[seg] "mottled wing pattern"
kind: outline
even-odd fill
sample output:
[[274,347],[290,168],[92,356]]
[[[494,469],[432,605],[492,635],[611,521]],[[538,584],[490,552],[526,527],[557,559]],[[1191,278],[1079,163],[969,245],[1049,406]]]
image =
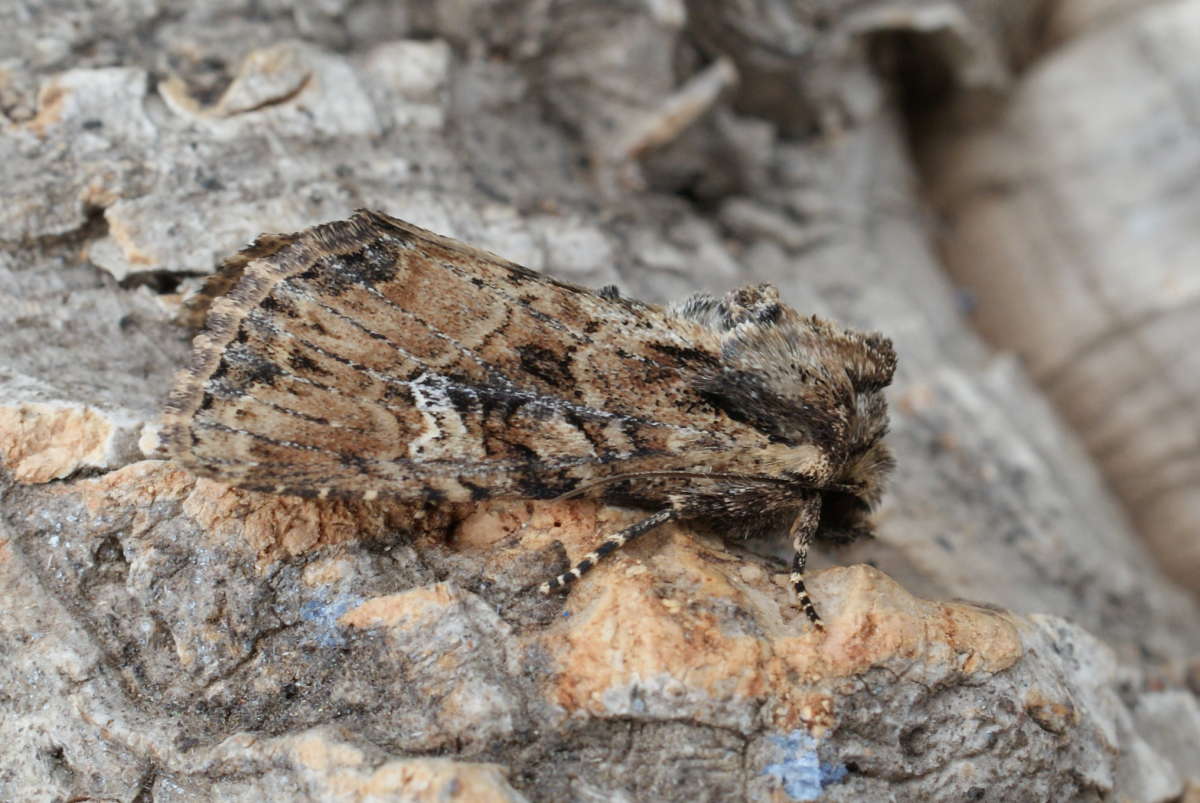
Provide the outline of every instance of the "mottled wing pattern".
[[650,468],[697,470],[697,456],[767,445],[765,435],[735,422],[701,396],[688,377],[719,373],[720,342],[712,330],[647,304],[603,296],[558,281],[382,214],[360,211],[352,219],[261,240],[234,260],[218,282],[237,285],[211,303],[204,331],[196,337],[192,363],[175,384],[164,420],[164,441],[175,458],[192,471],[251,489],[306,495],[427,497],[455,501],[504,495],[546,498],[607,476]]

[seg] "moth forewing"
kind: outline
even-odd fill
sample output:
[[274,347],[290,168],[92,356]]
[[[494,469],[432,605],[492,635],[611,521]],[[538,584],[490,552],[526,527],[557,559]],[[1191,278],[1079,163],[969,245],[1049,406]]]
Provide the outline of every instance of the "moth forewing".
[[651,509],[649,518],[613,536],[547,588],[566,584],[629,540],[673,518],[729,519],[744,530],[760,517],[793,518],[793,583],[809,617],[820,622],[802,587],[807,544],[828,529],[820,506],[825,488],[873,503],[890,461],[877,459],[865,469],[861,456],[880,445],[887,412],[881,400],[861,401],[889,383],[894,365],[890,342],[877,335],[859,335],[792,311],[769,285],[741,288],[720,299],[699,295],[669,309],[567,284],[378,212],[360,211],[351,218],[288,235],[265,235],[225,265],[208,287],[206,328],[196,337],[191,365],[178,378],[164,414],[164,442],[175,459],[192,471],[246,488],[298,495],[467,501],[498,497],[551,498],[573,492]]

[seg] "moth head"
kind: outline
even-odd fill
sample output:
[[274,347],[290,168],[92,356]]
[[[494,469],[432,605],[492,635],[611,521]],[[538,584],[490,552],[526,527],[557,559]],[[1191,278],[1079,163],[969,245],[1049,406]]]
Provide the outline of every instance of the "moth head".
[[863,334],[841,330],[821,321],[824,326],[836,330],[829,335],[846,373],[846,379],[851,390],[843,462],[832,487],[823,494],[818,536],[828,541],[845,542],[874,533],[869,514],[881,499],[887,478],[895,464],[892,454],[884,440],[889,424],[887,406],[883,391],[891,382],[896,366],[895,352],[890,341],[877,333]]
[[675,308],[675,312],[716,330],[720,336],[720,372],[700,378],[701,389],[708,399],[736,419],[752,425],[777,442],[816,445],[839,464],[857,458],[886,431],[887,411],[882,391],[892,380],[897,360],[890,340],[876,333],[866,334],[846,330],[816,316],[804,316],[780,302],[777,289],[769,285],[756,285],[732,291],[719,301],[709,296],[694,296]]
[[[815,316],[804,316],[780,302],[778,291],[770,285],[755,285],[734,290],[721,299],[699,294],[674,307],[674,312],[720,333],[721,369],[718,374],[701,377],[698,385],[705,398],[735,419],[752,426],[778,444],[815,446],[833,469],[824,493],[820,532],[826,538],[852,538],[869,530],[867,515],[882,495],[883,485],[894,461],[882,440],[889,424],[884,389],[892,382],[897,360],[891,341],[879,334],[849,331]],[[803,466],[797,466],[797,477],[804,475]]]
[[871,511],[878,503],[882,495],[887,478],[894,464],[890,449],[881,441],[876,441],[866,448],[862,455],[847,465],[837,483],[822,492],[822,501],[817,536],[827,541],[846,542],[873,534],[873,525],[870,518]]

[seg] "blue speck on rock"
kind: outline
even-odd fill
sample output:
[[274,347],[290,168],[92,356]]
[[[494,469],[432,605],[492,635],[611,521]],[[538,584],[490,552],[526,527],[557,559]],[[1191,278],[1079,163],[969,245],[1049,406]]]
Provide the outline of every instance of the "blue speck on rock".
[[807,731],[799,729],[785,735],[769,737],[771,742],[778,748],[777,753],[781,755],[781,760],[767,765],[762,772],[776,778],[782,783],[784,790],[793,800],[812,801],[819,798],[824,787],[845,780],[847,769],[841,764],[830,764],[819,759],[816,748],[818,743]]
[[300,615],[303,620],[313,625],[317,631],[316,640],[321,646],[340,646],[344,640],[338,620],[344,613],[362,603],[363,599],[356,595],[341,595],[328,602],[312,599],[305,601],[300,607]]

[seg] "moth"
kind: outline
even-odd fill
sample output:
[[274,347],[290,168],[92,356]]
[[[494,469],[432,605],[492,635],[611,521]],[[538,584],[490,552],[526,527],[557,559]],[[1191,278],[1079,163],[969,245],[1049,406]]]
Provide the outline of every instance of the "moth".
[[202,295],[207,308],[205,327],[195,338],[192,358],[168,397],[162,432],[167,451],[189,471],[247,489],[308,497],[392,498],[455,502],[507,497],[549,499],[575,494],[648,510],[646,518],[612,535],[571,569],[541,586],[547,593],[579,579],[603,557],[667,521],[690,519],[737,539],[788,529],[794,549],[791,580],[798,601],[815,626],[822,622],[803,584],[808,548],[814,537],[841,543],[871,533],[870,515],[894,461],[883,441],[888,422],[884,393],[897,361],[891,342],[879,334],[859,334],[792,310],[769,284],[742,287],[720,298],[699,293],[667,308],[569,284],[378,212],[361,210],[349,219],[290,234],[264,235],[219,268]]

